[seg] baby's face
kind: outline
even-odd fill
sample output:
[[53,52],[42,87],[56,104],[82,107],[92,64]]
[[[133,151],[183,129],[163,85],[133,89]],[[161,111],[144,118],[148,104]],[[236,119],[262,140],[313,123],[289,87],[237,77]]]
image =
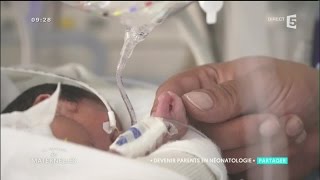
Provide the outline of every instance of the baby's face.
[[[72,142],[96,148],[103,150],[108,150],[110,145],[115,141],[118,136],[120,132],[116,132],[116,131],[109,135],[102,128],[102,124],[107,121],[109,121],[107,114],[107,109],[103,106],[91,100],[84,99],[76,103],[65,101],[60,100],[58,104],[57,114],[51,125],[52,131],[55,137]],[[164,119],[174,120],[178,121],[184,124],[188,124],[188,121],[183,103],[180,97],[172,93],[165,93],[158,98],[158,104],[156,110],[151,116],[166,118]],[[181,137],[185,132],[185,127],[180,129],[179,134],[176,138]]]
[[57,111],[57,114],[51,125],[52,131],[55,137],[72,142],[84,145],[89,146],[103,150],[108,150],[113,141],[115,140],[118,135],[116,131],[111,134],[107,134],[102,128],[102,124],[107,121],[109,121],[107,113],[107,109],[103,106],[91,100],[87,99],[83,99],[76,103],[70,102],[69,101],[59,100]]

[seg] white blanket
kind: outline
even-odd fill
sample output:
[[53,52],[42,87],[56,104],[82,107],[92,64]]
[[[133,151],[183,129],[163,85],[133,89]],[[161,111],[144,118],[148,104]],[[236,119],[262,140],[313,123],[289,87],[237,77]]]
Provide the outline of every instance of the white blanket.
[[98,180],[148,180],[162,180],[166,179],[179,180],[186,180],[186,178],[172,171],[148,163],[125,158],[105,152],[75,144],[67,143],[60,140],[54,139],[9,128],[1,127],[1,179],[6,180],[33,180],[37,179],[42,180]]

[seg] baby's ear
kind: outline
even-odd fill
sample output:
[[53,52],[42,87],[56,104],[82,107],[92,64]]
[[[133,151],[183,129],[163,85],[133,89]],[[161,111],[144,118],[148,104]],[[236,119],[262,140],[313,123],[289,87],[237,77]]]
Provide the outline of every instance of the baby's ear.
[[37,96],[33,103],[33,105],[35,105],[50,97],[52,95],[48,94],[41,94]]

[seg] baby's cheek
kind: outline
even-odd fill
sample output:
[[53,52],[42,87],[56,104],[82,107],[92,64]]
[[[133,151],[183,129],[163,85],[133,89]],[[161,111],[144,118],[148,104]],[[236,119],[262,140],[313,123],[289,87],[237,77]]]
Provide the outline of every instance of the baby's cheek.
[[54,119],[50,126],[53,134],[56,138],[63,140],[65,140],[71,142],[88,146],[93,146],[93,145],[88,135],[82,126],[81,126],[72,120],[67,119],[67,118],[60,117]]

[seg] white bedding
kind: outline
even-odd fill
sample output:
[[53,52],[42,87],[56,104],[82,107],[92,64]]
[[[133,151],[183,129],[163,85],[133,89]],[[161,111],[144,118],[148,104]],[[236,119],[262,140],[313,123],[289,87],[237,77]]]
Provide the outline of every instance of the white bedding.
[[17,130],[11,128],[1,127],[1,179],[6,180],[37,180],[63,180],[67,179],[74,180],[122,180],[171,180],[186,180],[186,178],[174,172],[151,164],[147,162],[143,162],[125,158],[105,152],[82,146],[75,144],[68,143],[55,139]]

